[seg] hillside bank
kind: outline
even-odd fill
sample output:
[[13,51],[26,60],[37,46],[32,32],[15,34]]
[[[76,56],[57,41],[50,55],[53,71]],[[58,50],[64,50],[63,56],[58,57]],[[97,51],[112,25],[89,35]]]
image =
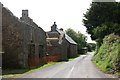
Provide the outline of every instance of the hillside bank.
[[110,36],[106,36],[103,40],[103,43],[99,49],[98,48],[97,54],[96,52],[92,60],[97,66],[99,68],[101,68],[99,69],[103,71],[103,72],[115,74],[119,76],[120,78],[120,36],[112,34],[108,35]]

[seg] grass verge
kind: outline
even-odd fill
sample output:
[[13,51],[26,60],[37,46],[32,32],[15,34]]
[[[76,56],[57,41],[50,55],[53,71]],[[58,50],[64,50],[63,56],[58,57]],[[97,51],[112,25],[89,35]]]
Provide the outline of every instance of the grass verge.
[[75,59],[76,58],[80,57],[80,54],[77,55],[77,56],[73,58],[69,58],[69,61],[71,61]]
[[[48,67],[53,65],[63,63],[61,62],[51,62],[49,63],[44,65],[40,67],[32,69],[26,69],[28,68],[24,69],[9,69],[3,70],[3,73],[2,78],[16,78],[24,75],[27,74],[31,73],[44,68]],[[1,76],[0,75],[0,77],[1,77]]]

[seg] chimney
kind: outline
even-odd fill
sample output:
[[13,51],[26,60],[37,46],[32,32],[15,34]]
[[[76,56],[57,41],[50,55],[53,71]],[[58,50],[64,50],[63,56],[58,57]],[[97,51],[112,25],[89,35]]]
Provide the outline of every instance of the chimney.
[[51,27],[51,31],[56,31],[57,27],[56,22],[54,22],[54,23]]
[[22,10],[22,17],[28,17],[28,10]]
[[58,29],[62,31],[63,31],[63,28]]

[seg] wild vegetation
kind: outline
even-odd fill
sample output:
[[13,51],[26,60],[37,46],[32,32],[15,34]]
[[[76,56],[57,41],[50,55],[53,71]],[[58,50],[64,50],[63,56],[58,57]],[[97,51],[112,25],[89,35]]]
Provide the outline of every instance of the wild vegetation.
[[120,66],[119,68],[120,64],[120,17],[119,19],[120,15],[120,3],[118,2],[105,2],[107,3],[101,2],[102,3],[97,2],[93,2],[91,5],[91,6],[84,15],[84,17],[83,22],[85,26],[87,29],[88,34],[90,34],[93,41],[94,39],[97,43],[96,52],[93,58],[93,61],[102,71],[112,73],[120,74]]
[[93,60],[93,61],[102,71],[110,73],[116,73],[120,72],[120,36],[119,36],[112,34],[108,36],[107,36],[103,39],[103,43],[98,51],[99,52],[95,54],[92,60]]
[[90,52],[95,51],[96,47],[96,43],[87,43],[87,46],[86,44],[88,52]]

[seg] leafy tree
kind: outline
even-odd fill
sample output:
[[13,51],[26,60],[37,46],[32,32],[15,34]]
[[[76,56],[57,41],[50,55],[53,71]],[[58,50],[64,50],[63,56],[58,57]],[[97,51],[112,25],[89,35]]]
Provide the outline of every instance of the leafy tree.
[[87,42],[87,37],[81,33],[80,32],[76,32],[72,29],[70,28],[66,30],[67,35],[69,36],[76,42],[78,46],[78,50],[82,49],[82,48],[86,47],[86,42],[87,44],[86,40]]
[[77,41],[77,34],[73,29],[69,28],[66,30],[67,35],[71,37],[76,43]]
[[96,49],[96,44],[94,43],[87,43],[87,48],[89,52],[90,50],[90,52]]
[[[117,24],[118,23],[120,22],[120,18],[119,20],[120,14],[120,3],[114,2],[105,2],[107,3],[103,2],[98,3],[100,2],[93,2],[91,5],[90,9],[88,9],[88,10],[84,15],[85,19],[83,19],[83,22],[86,28],[87,28],[87,31],[90,35],[91,33],[91,38],[94,40],[98,39],[100,40],[102,39],[107,35],[114,32],[115,31],[116,31],[115,33],[119,34],[120,30],[119,32],[116,27],[112,27],[111,29],[111,26],[109,24],[115,25],[113,23]],[[120,28],[119,26],[118,28]]]

